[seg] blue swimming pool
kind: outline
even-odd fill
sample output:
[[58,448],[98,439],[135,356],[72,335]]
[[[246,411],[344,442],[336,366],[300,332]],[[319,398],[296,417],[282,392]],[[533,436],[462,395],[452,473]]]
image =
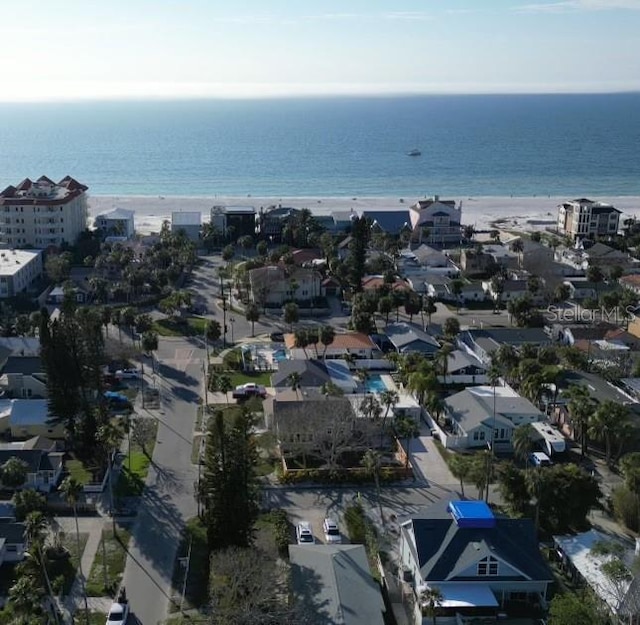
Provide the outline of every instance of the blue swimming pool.
[[284,360],[287,360],[287,356],[286,351],[282,349],[278,349],[273,352],[273,360],[277,362],[280,362]]
[[367,392],[372,393],[380,393],[387,390],[387,386],[383,380],[380,374],[371,374],[365,384],[365,388]]

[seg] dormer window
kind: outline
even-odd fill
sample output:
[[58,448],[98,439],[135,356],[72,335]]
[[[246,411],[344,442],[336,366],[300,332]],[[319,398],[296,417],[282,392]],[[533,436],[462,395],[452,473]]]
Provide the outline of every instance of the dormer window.
[[478,576],[498,576],[498,560],[491,556],[487,556],[478,562],[477,568],[477,572]]

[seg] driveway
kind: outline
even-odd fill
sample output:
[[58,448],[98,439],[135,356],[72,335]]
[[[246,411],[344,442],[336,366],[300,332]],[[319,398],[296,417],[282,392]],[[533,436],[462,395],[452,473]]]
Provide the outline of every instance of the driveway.
[[428,483],[435,485],[447,490],[459,491],[459,481],[454,477],[445,461],[442,457],[438,450],[434,439],[431,434],[430,428],[426,424],[421,423],[419,438],[412,439],[410,444],[411,460],[414,466],[414,470],[419,482]]

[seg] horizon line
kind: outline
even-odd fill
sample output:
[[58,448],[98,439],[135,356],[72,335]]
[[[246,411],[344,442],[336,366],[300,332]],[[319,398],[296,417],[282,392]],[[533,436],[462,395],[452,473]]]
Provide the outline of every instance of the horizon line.
[[202,91],[202,86],[190,85],[191,89],[186,88],[184,93],[150,92],[146,93],[106,92],[96,89],[97,93],[85,93],[73,95],[52,95],[42,98],[42,93],[11,97],[4,99],[0,98],[0,105],[103,103],[154,102],[233,101],[296,100],[325,99],[391,99],[425,97],[436,97],[509,96],[632,95],[640,93],[640,86],[618,87],[598,87],[539,89],[532,87],[527,88],[509,87],[494,89],[466,89],[458,88],[443,89],[405,88],[399,85],[396,89],[360,90],[354,85],[348,90],[342,89],[319,91],[313,89],[296,91],[279,91],[276,86],[272,91],[254,92],[244,90],[213,93]]

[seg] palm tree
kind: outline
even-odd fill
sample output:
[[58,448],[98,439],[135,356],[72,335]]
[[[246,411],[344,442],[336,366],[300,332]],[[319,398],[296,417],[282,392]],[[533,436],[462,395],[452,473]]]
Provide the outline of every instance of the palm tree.
[[231,380],[231,378],[227,375],[219,375],[216,382],[217,383],[218,391],[224,393],[227,405],[229,402],[228,393],[233,390],[233,386]]
[[605,446],[605,455],[607,464],[610,466],[613,458],[613,445],[616,441],[621,449],[630,433],[630,412],[627,406],[623,405],[611,400],[605,400],[598,408],[590,420],[589,427],[589,435],[596,439],[604,442]]
[[79,576],[82,581],[82,590],[84,599],[85,617],[87,625],[89,621],[89,615],[86,585],[81,560],[82,556],[79,527],[77,508],[77,503],[83,491],[83,486],[75,478],[68,476],[63,481],[60,487],[60,491],[64,496],[67,502],[72,505],[76,529],[76,538]]
[[251,337],[255,336],[255,322],[259,321],[260,317],[260,311],[258,306],[255,302],[251,302],[246,306],[245,311],[245,317],[247,321],[251,322],[252,328]]
[[435,360],[436,364],[440,367],[440,372],[443,377],[443,384],[447,384],[447,379],[449,359],[454,359],[453,353],[454,349],[452,345],[447,343],[442,346],[435,356]]
[[8,604],[11,608],[11,612],[17,617],[16,622],[22,624],[32,623],[37,621],[34,617],[42,610],[42,604],[45,594],[44,590],[36,577],[32,575],[21,575],[13,586],[9,589],[8,598]]
[[405,415],[402,415],[394,420],[394,428],[397,438],[405,440],[405,469],[408,469],[410,462],[410,445],[412,439],[418,437],[420,431],[414,419]]
[[414,393],[419,404],[424,405],[425,396],[427,392],[435,389],[437,381],[431,376],[420,371],[415,371],[409,375],[406,386],[409,391]]
[[289,383],[291,390],[295,392],[298,399],[299,397],[299,391],[301,387],[301,376],[299,372],[294,371],[287,376],[287,382]]
[[437,392],[432,390],[428,393],[426,402],[425,406],[429,414],[435,421],[438,425],[440,422],[440,418],[444,411],[444,403],[442,399]]
[[380,435],[380,449],[383,445],[383,439],[386,428],[386,423],[389,413],[398,402],[399,400],[399,395],[397,391],[393,390],[385,390],[380,395],[380,402],[385,408]]
[[500,379],[500,372],[498,367],[493,364],[489,367],[488,377],[493,389],[493,411],[491,431],[490,442],[490,456],[487,460],[486,489],[486,495],[485,499],[488,504],[489,492],[489,484],[491,476],[493,473],[493,464],[495,457],[495,436],[496,414],[496,387]]
[[356,376],[363,388],[363,395],[366,394],[367,389],[366,384],[370,377],[368,370],[363,368],[357,371]]
[[450,458],[449,463],[449,467],[454,477],[458,478],[460,482],[461,493],[462,499],[465,499],[464,483],[472,473],[473,469],[472,460],[473,460],[471,456],[458,454],[453,454]]
[[438,607],[444,602],[444,594],[436,587],[428,587],[420,593],[420,601],[423,609],[432,619],[433,625],[436,625],[436,619]]
[[523,259],[524,245],[522,239],[515,239],[511,245],[511,251],[518,254],[518,263],[520,268],[522,268]]
[[335,330],[332,326],[324,325],[319,329],[318,334],[319,341],[323,346],[323,352],[322,356],[324,360],[325,359],[327,347],[332,344],[335,338]]
[[361,461],[361,463],[365,470],[366,474],[373,478],[375,483],[376,493],[379,510],[382,521],[384,522],[384,518],[381,501],[380,479],[381,461],[381,455],[379,452],[369,448],[365,453]]
[[532,437],[534,430],[533,426],[528,423],[519,426],[515,429],[512,438],[512,443],[514,450],[514,454],[521,462],[526,462],[533,448],[533,442]]
[[578,427],[581,453],[581,458],[584,458],[587,448],[589,419],[594,409],[594,402],[587,386],[583,385],[573,384],[567,390],[565,394],[569,399],[568,408],[574,427]]
[[109,482],[110,502],[113,524],[114,535],[116,533],[115,518],[115,512],[113,486],[113,457],[115,452],[120,446],[122,439],[122,430],[116,426],[113,422],[108,421],[98,428],[97,437],[106,457],[109,474]]

